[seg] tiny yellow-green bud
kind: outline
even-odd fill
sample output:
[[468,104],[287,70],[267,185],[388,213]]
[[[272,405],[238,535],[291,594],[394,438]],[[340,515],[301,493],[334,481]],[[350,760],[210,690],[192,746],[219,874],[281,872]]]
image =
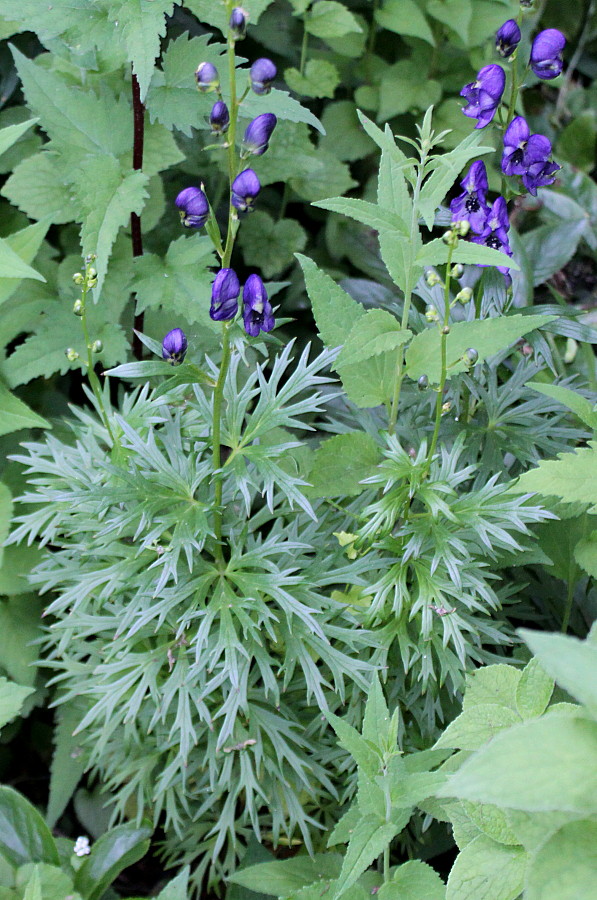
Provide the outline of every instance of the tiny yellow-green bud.
[[95,268],[91,267],[89,267],[87,271],[88,280],[89,279],[95,279],[97,276],[97,272]]
[[467,220],[463,220],[456,223],[455,229],[460,236],[465,236],[469,233],[470,229],[470,224]]
[[101,352],[103,348],[103,344],[101,340],[95,340],[90,346],[90,348],[93,353],[97,353]]
[[464,272],[464,268],[462,264],[457,263],[452,266],[450,275],[455,278],[459,278]]
[[79,317],[83,316],[84,312],[84,306],[81,300],[79,299],[74,302],[73,308],[73,313]]
[[434,305],[429,305],[425,313],[425,318],[430,322],[435,322],[439,320],[439,316],[438,315],[437,310]]
[[436,271],[430,270],[426,275],[426,282],[428,286],[432,287],[441,284],[441,279]]
[[454,229],[448,229],[442,236],[442,241],[449,245],[453,243],[456,236]]
[[451,401],[448,401],[442,404],[442,413],[447,413],[451,410],[452,406],[452,405]]
[[69,362],[75,361],[79,358],[79,354],[74,348],[70,347],[65,350],[65,355]]
[[471,300],[473,293],[472,289],[469,287],[465,287],[456,295],[456,299],[460,302],[464,304],[468,303]]
[[85,258],[85,264],[88,266],[95,261],[97,257],[96,254],[92,253],[88,254]]
[[84,277],[82,273],[78,272],[73,274],[72,279],[74,283],[78,285],[83,284],[84,280]]
[[468,348],[463,355],[463,360],[467,366],[471,366],[475,365],[478,360],[479,356],[478,351],[473,348]]

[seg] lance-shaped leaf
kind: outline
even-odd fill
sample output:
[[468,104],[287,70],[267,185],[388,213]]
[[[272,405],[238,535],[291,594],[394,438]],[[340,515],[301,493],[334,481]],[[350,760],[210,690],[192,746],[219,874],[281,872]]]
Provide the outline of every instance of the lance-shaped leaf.
[[363,200],[348,198],[332,198],[315,202],[313,205],[346,215],[378,231],[398,231],[406,237],[410,236],[409,228],[403,219],[390,209]]
[[[500,266],[506,266],[515,270],[519,270],[519,266],[513,259],[502,252],[486,246],[466,241],[459,241],[457,246],[453,251],[451,257],[452,262],[458,262],[468,264],[476,264]],[[435,239],[423,245],[417,254],[416,261],[422,266],[443,264],[449,260],[449,249],[446,243],[441,239]]]

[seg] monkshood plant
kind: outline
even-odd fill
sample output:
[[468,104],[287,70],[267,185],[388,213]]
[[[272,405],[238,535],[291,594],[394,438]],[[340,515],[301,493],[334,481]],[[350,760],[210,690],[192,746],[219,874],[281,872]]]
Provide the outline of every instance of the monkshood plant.
[[[497,371],[506,390],[517,353],[511,343],[556,319],[535,309],[514,313],[502,272],[466,285],[467,265],[517,270],[508,244],[506,198],[495,199],[473,241],[466,240],[472,223],[460,213],[440,237],[426,240],[447,192],[466,163],[494,148],[481,146],[479,130],[445,155],[428,110],[409,158],[391,135],[362,116],[363,127],[382,150],[377,204],[341,198],[319,204],[363,219],[378,231],[382,257],[397,287],[388,309],[365,309],[306,257],[301,260],[324,350],[312,356],[309,346],[296,356],[273,335],[275,311],[258,274],[247,276],[239,310],[240,280],[231,265],[235,239],[260,193],[260,179],[246,161],[265,152],[276,121],[268,110],[249,122],[239,148],[235,136],[243,94],[236,89],[235,46],[242,16],[229,3],[228,86],[208,59],[195,70],[200,96],[212,92],[211,129],[224,139],[228,173],[228,223],[223,236],[203,184],[184,187],[175,200],[184,227],[206,231],[221,265],[212,283],[209,316],[222,333],[219,350],[205,357],[181,327],[171,328],[159,344],[140,332],[140,339],[160,358],[116,367],[109,375],[160,381],[123,394],[117,412],[87,359],[94,411],[76,409],[71,438],[28,443],[19,457],[31,479],[11,541],[38,540],[48,549],[31,582],[50,598],[43,664],[52,671],[59,705],[78,709],[76,731],[88,766],[114,798],[116,814],[163,825],[167,860],[193,862],[196,885],[207,871],[213,885],[237,865],[251,834],[272,845],[300,840],[309,851],[319,848],[323,827],[335,823],[339,795],[350,798],[357,787],[349,761],[337,751],[325,716],[345,711],[350,724],[360,725],[374,670],[387,674],[389,700],[404,709],[397,728],[401,743],[417,748],[428,746],[457,705],[467,669],[495,658],[515,638],[499,607],[507,595],[494,569],[524,548],[529,526],[551,514],[508,491],[509,477],[551,450],[564,449],[578,440],[578,429],[543,430],[518,448],[504,427],[498,467],[482,468],[482,442],[468,449],[466,437],[483,416],[482,390]],[[102,268],[90,255],[74,280],[82,289],[73,311],[80,317],[89,355],[94,343],[87,329],[87,295]],[[253,61],[247,88],[266,98],[274,72],[270,59]],[[517,387],[538,370],[529,364]],[[336,433],[321,443],[317,428]],[[540,406],[539,422],[554,407]]]

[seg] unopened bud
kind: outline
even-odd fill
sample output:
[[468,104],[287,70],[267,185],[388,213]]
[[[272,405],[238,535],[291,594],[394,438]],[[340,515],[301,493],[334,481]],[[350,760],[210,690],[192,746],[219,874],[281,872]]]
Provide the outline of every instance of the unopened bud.
[[466,220],[462,220],[456,223],[452,223],[458,235],[465,237],[469,233],[470,229],[470,222]]
[[469,287],[464,287],[456,296],[456,300],[464,304],[468,303],[471,300],[473,293],[472,289]]
[[81,317],[84,313],[84,306],[81,300],[79,299],[74,302],[73,308],[73,313],[77,316]]
[[94,353],[98,353],[102,351],[103,349],[103,344],[101,340],[95,340],[90,346],[91,351]]
[[97,258],[96,254],[92,253],[88,254],[85,258],[85,262],[86,266],[88,266],[92,264],[96,259]]
[[450,229],[445,232],[442,236],[442,241],[448,245],[453,244],[457,236],[454,230]]
[[464,268],[462,264],[457,263],[452,266],[450,273],[452,277],[456,278],[460,278],[464,272]]
[[462,359],[467,366],[471,366],[475,365],[478,360],[479,356],[478,351],[473,348],[468,348],[463,355]]
[[424,391],[428,388],[429,384],[428,376],[424,374],[418,379],[417,386],[420,392]]
[[451,326],[447,325],[443,327],[441,333],[444,335],[448,335],[450,332],[450,327]]
[[84,281],[84,277],[82,273],[78,272],[73,274],[72,278],[74,283],[78,285],[82,285]]
[[451,401],[448,401],[442,404],[442,413],[447,413],[451,410],[452,406],[452,405]]
[[65,355],[69,362],[76,361],[79,357],[78,352],[74,348],[70,347],[65,350]]
[[248,17],[248,13],[240,7],[233,8],[229,22],[230,31],[233,37],[237,40],[243,39],[245,37]]
[[441,284],[441,279],[436,271],[430,270],[426,275],[426,282],[429,287],[432,287]]
[[425,313],[425,318],[430,322],[438,322],[439,318],[436,307],[432,305],[429,305]]

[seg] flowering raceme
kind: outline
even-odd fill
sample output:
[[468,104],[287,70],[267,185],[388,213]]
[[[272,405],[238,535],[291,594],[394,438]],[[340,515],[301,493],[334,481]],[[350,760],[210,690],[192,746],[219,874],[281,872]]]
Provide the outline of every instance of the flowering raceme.
[[486,199],[486,195],[488,188],[488,183],[485,165],[482,161],[476,161],[471,166],[468,173],[461,183],[464,192],[451,202],[450,207],[453,221],[466,221],[470,224],[471,230],[480,234],[484,229],[489,209]]
[[478,72],[476,80],[465,86],[460,93],[467,101],[467,106],[462,109],[463,113],[469,117],[479,119],[475,128],[485,128],[493,119],[502,97],[505,86],[505,72],[499,64],[491,64],[484,67]]
[[533,41],[530,59],[530,66],[537,77],[548,80],[557,77],[563,70],[563,52],[566,42],[564,35],[558,29],[546,29],[538,34]]

